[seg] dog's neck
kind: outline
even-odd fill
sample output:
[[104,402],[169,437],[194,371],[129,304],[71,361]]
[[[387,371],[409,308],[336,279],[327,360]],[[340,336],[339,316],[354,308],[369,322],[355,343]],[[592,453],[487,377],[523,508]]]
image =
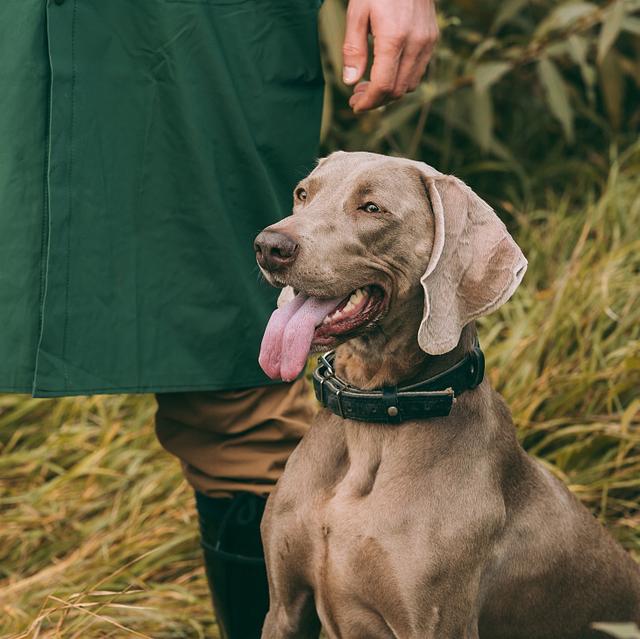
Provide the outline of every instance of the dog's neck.
[[386,325],[384,330],[378,327],[367,334],[351,340],[336,349],[335,369],[338,376],[354,386],[364,389],[380,388],[386,386],[411,384],[432,377],[454,365],[473,349],[477,333],[473,322],[464,327],[458,345],[446,354],[434,356],[426,354],[419,348],[416,335],[419,323],[409,321],[404,317],[397,320],[396,324]]

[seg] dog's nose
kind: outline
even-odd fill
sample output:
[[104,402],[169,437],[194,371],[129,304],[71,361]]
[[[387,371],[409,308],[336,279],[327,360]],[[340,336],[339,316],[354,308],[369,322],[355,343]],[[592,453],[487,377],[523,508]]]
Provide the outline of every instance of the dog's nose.
[[254,247],[258,264],[267,271],[278,271],[293,263],[297,255],[299,246],[293,239],[282,233],[274,231],[264,230],[257,237],[254,242]]

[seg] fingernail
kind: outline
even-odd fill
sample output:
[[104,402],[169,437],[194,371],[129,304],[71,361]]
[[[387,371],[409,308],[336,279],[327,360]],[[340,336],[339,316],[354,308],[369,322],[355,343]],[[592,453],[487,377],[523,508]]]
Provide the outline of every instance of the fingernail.
[[343,79],[344,83],[349,84],[355,82],[357,78],[357,68],[350,66],[345,66],[343,69]]

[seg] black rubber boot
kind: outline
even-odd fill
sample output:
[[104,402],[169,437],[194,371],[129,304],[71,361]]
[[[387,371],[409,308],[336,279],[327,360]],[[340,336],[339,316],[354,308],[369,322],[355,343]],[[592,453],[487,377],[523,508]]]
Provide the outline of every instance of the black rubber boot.
[[259,639],[269,603],[267,578],[259,526],[267,499],[248,493],[239,493],[232,499],[222,499],[212,498],[196,492],[196,499],[206,571],[217,620],[223,639]]

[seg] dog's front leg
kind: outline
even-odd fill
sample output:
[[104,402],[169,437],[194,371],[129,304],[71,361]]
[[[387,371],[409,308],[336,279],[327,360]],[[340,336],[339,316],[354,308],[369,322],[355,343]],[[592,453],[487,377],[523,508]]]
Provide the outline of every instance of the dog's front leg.
[[278,486],[273,494],[268,500],[261,527],[269,585],[270,607],[263,626],[262,639],[318,639],[320,631],[320,622],[316,612],[313,591],[305,576],[305,565],[310,552],[304,544],[294,543],[294,540],[306,539],[295,528],[295,517],[289,518],[285,512],[274,517],[274,510],[278,497]]
[[417,632],[411,635],[411,639],[479,639],[478,628],[481,604],[480,589],[481,565],[468,569],[452,561],[445,564],[451,566],[446,575],[438,571],[426,579],[423,587],[412,604],[422,611],[415,628]]
[[[321,625],[316,611],[313,591],[302,575],[297,570],[299,566],[294,562],[281,561],[281,552],[277,552],[276,548],[267,544],[266,551],[267,570],[269,577],[269,587],[270,607],[263,626],[262,639],[318,639]],[[274,549],[278,558],[274,559]]]
[[263,626],[262,639],[318,639],[320,631],[320,622],[316,612],[313,595],[310,591],[295,594],[295,599],[290,599],[287,603],[283,603],[277,595],[272,597],[271,605]]
[[472,614],[470,619],[467,612],[450,608],[445,611],[441,611],[438,607],[432,607],[433,615],[423,623],[418,631],[414,634],[412,634],[410,639],[479,639],[478,622],[478,618],[476,614]]

